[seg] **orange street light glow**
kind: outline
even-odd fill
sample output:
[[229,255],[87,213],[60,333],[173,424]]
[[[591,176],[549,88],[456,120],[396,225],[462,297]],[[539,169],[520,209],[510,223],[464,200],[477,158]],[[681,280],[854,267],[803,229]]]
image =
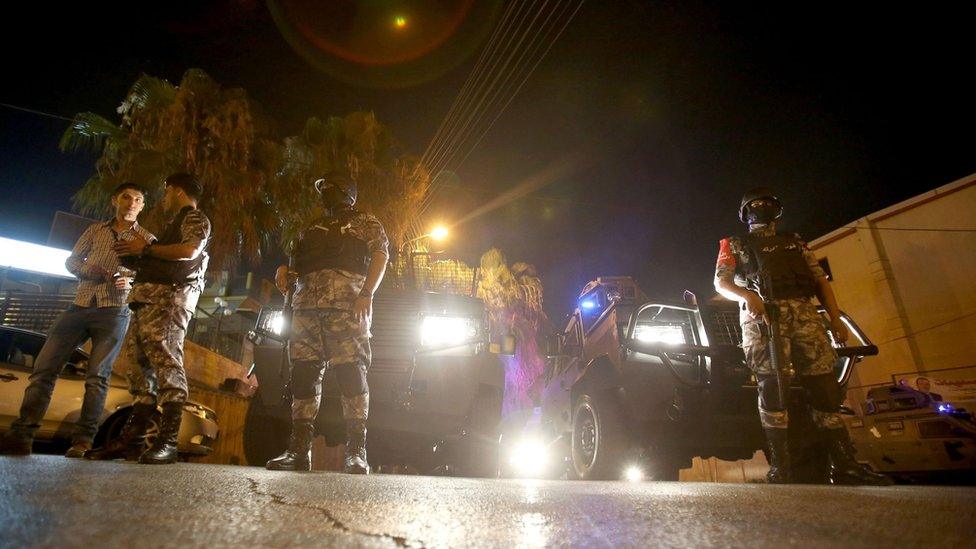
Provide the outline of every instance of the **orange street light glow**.
[[401,15],[402,16],[396,16],[394,22],[395,26],[398,28],[403,28],[406,26],[407,22],[405,17]]
[[443,226],[437,226],[431,231],[430,236],[435,240],[439,241],[445,239],[448,235],[448,229]]

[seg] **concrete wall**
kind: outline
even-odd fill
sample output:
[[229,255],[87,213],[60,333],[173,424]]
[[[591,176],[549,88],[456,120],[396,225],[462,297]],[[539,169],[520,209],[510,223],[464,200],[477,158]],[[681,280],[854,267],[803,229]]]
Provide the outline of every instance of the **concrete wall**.
[[841,307],[853,317],[879,348],[880,355],[866,359],[856,368],[851,387],[891,382],[892,374],[976,366],[976,178],[975,174],[860,219],[809,243],[819,258],[828,258],[833,276],[833,286]]

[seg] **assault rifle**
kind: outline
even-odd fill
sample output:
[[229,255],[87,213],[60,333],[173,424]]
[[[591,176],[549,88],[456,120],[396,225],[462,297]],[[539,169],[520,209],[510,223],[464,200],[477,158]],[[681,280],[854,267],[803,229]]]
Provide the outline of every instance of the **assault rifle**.
[[[784,381],[788,382],[782,369],[784,360],[782,349],[782,344],[779,321],[779,308],[772,295],[772,289],[771,278],[768,272],[760,272],[757,279],[759,294],[763,301],[766,318],[760,326],[768,340],[767,350],[769,354],[770,365],[776,377],[777,387],[777,395],[781,406],[787,407],[788,403],[786,397],[789,388],[785,385]],[[763,331],[762,325],[766,325]]]

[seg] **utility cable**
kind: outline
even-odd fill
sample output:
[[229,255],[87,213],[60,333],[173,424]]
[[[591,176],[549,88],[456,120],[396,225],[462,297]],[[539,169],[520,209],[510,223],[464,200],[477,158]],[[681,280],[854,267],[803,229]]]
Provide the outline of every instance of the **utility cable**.
[[11,109],[29,113],[42,116],[65,121],[72,122],[74,121],[74,119],[55,114],[45,112],[28,108],[5,103],[0,103],[0,106],[6,107]]

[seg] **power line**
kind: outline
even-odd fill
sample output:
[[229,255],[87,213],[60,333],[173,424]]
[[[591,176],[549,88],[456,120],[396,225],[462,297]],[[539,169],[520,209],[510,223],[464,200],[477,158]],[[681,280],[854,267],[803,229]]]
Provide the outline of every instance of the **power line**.
[[842,226],[841,229],[871,230],[888,231],[922,232],[936,232],[959,233],[971,233],[976,232],[976,229],[946,228],[906,228],[884,227],[878,227],[874,226],[870,227],[850,226]]
[[[574,18],[583,4],[582,0],[573,8],[570,2],[564,10],[561,0],[556,0],[552,9],[546,10],[549,0],[545,0],[536,12],[534,3],[525,18],[530,21],[527,27],[516,24],[510,35],[507,27],[495,34],[499,40],[489,44],[493,51],[481,57],[486,61],[475,69],[469,79],[468,92],[459,94],[443,127],[447,130],[441,133],[442,142],[427,149],[425,161],[428,172],[433,177],[416,220],[419,226],[419,218],[431,205],[438,186],[437,175],[458,157],[464,162],[494,125]],[[499,54],[505,59],[496,73],[497,62],[493,61]],[[535,23],[548,11],[541,25]],[[473,136],[474,143],[466,145]],[[568,12],[569,17],[559,24]],[[470,104],[477,101],[472,110]],[[511,47],[516,36],[518,41]],[[521,14],[521,8],[515,15]],[[506,18],[510,12],[506,9]],[[541,49],[541,56],[536,56]],[[487,119],[487,125],[482,124]]]
[[458,163],[459,166],[463,164],[485,136],[489,132],[505,110],[514,99],[542,61],[548,54],[559,38],[574,18],[576,14],[582,6],[584,2],[580,2],[546,49],[531,68],[518,85],[513,93],[491,121],[488,126],[481,134]]
[[[441,161],[447,151],[455,147],[457,142],[464,137],[460,131],[476,113],[474,104],[478,99],[490,92],[491,86],[485,87],[486,83],[496,71],[499,61],[511,44],[514,37],[518,35],[526,18],[522,17],[523,9],[532,10],[534,5],[527,2],[513,1],[508,4],[502,19],[496,27],[478,62],[472,71],[452,105],[448,114],[421,161],[432,179],[424,189],[425,196],[422,205],[430,199],[439,173],[433,166],[442,166]],[[410,225],[419,236],[423,231],[421,224],[421,213],[413,218]]]
[[[546,7],[548,0],[543,0],[542,8],[530,18],[526,17],[530,22],[519,32],[513,32],[509,39],[508,44],[501,49],[504,59],[503,63],[498,71],[488,75],[489,79],[487,87],[482,92],[477,94],[478,100],[470,114],[456,133],[453,142],[444,147],[440,157],[431,159],[431,171],[435,172],[446,164],[456,149],[462,145],[467,138],[468,128],[477,116],[476,125],[483,115],[486,101],[491,93],[493,102],[499,91],[496,87],[514,57],[522,47],[522,45]],[[509,44],[519,35],[517,43],[509,51]],[[533,5],[530,12],[536,7]]]
[[72,122],[74,121],[74,119],[55,114],[45,112],[37,110],[5,103],[0,103],[0,106],[6,107],[11,109],[29,113],[46,117]]
[[879,344],[882,345],[910,337],[938,328],[975,316],[976,316],[976,312],[971,312],[937,324],[915,331],[911,333],[896,337]]

